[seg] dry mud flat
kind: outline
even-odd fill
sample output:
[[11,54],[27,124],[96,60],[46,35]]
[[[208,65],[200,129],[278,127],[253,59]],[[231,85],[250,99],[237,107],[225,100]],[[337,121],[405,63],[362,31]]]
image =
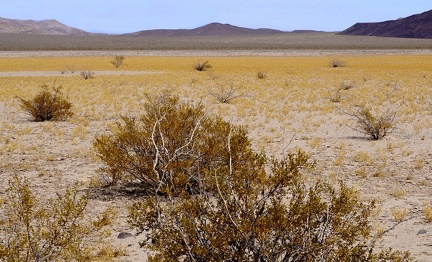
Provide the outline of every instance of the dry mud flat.
[[[269,153],[298,148],[307,150],[317,162],[317,172],[311,175],[325,175],[330,179],[335,176],[358,188],[364,197],[377,199],[382,212],[375,222],[384,230],[388,230],[382,239],[378,240],[378,247],[392,247],[397,250],[409,250],[419,261],[432,261],[432,224],[425,221],[423,213],[423,202],[431,202],[432,160],[432,152],[430,148],[432,141],[431,123],[432,114],[423,114],[420,120],[426,125],[420,134],[414,133],[414,121],[406,120],[398,123],[398,129],[383,140],[377,141],[370,141],[357,132],[347,127],[343,121],[332,121],[341,117],[331,112],[325,115],[326,122],[321,114],[310,113],[305,110],[296,113],[289,122],[292,127],[287,127],[287,131],[272,137],[267,144],[271,146]],[[1,147],[3,152],[0,156],[0,172],[3,177],[19,174],[29,177],[38,195],[49,196],[77,181],[81,183],[83,191],[98,173],[101,163],[96,159],[92,150],[92,143],[95,136],[105,133],[109,125],[119,119],[110,115],[86,120],[87,114],[82,114],[69,121],[40,123],[32,122],[26,114],[19,110],[12,98],[7,97],[0,101]],[[0,53],[2,57],[89,56],[113,56],[113,54],[129,56],[272,56],[276,57],[285,56],[381,55],[385,54],[412,55],[431,55],[431,51],[424,50],[358,51],[310,51],[160,51],[122,51],[118,52],[106,51],[78,52],[24,52]],[[133,200],[120,195],[108,194],[91,199],[89,208],[90,212],[99,212],[106,206],[112,204],[120,210],[120,217],[112,229],[111,241],[117,245],[124,245],[129,255],[120,259],[123,261],[146,261],[146,252],[137,245],[142,236],[117,239],[118,234],[122,232],[134,232],[126,222],[127,214],[125,207]],[[270,129],[279,130],[283,125],[276,120],[267,122],[266,116],[262,111],[270,110],[263,106],[255,118],[248,116],[235,122],[250,126],[250,137],[252,141],[262,139]],[[19,78],[28,78],[55,77],[59,83],[63,76],[73,76],[79,78],[76,74],[63,74],[52,71],[30,71],[0,72],[1,77],[7,78],[19,85]],[[142,75],[151,76],[153,71],[96,71],[97,75],[96,80],[106,76],[117,76],[133,77]],[[402,223],[397,224],[391,217],[393,208],[406,209],[407,214]],[[296,101],[304,108],[313,107],[314,101]],[[432,103],[432,95],[425,93],[420,103]],[[190,78],[188,84],[198,89],[201,80]],[[4,193],[7,180],[3,178],[0,183],[0,194]],[[109,78],[101,90],[112,88],[113,93],[122,91],[109,86]],[[236,105],[226,105],[226,111],[236,111]],[[282,108],[282,102],[274,101],[272,107]],[[310,76],[309,82],[318,83],[322,80]],[[292,74],[290,81],[302,81]],[[385,161],[386,165],[381,171],[377,167]],[[322,123],[316,128],[311,127],[311,123]],[[339,158],[344,163],[339,165],[334,164]],[[120,88],[127,88],[128,82],[124,83]],[[263,99],[262,104],[267,105],[269,100]],[[163,76],[169,76],[163,72],[158,72]],[[268,71],[270,81],[272,76]]]

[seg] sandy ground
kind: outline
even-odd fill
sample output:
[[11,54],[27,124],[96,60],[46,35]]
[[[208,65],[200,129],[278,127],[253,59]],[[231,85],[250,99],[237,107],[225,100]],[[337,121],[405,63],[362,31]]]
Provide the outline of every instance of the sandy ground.
[[[78,125],[72,122],[38,123],[29,121],[29,117],[15,107],[10,107],[0,102],[0,123],[5,126],[12,124],[15,128],[2,128],[1,135],[4,145],[19,147],[0,155],[0,173],[6,177],[15,173],[23,174],[29,177],[39,177],[35,192],[46,192],[52,188],[64,188],[77,180],[85,184],[97,173],[101,163],[94,160],[94,156],[90,153],[92,146],[92,138],[106,130],[106,122],[92,121],[86,138],[73,137],[72,132]],[[403,127],[385,139],[378,142],[384,148],[388,142],[394,143],[403,142],[413,153],[405,159],[392,160],[389,152],[388,156],[394,174],[384,177],[370,177],[360,180],[354,177],[347,177],[346,181],[361,188],[365,198],[373,197],[379,199],[380,206],[383,211],[376,221],[383,229],[388,231],[384,237],[378,241],[378,247],[391,247],[397,250],[408,250],[420,261],[432,261],[432,224],[425,222],[422,212],[423,202],[430,201],[432,194],[431,184],[419,184],[419,180],[409,180],[408,176],[415,177],[422,176],[422,181],[432,181],[432,155],[429,150],[432,140],[431,130],[422,140],[410,136],[408,130]],[[118,222],[113,227],[111,240],[116,246],[125,246],[128,256],[120,258],[123,261],[146,261],[146,251],[138,247],[138,241],[142,240],[142,236],[118,239],[117,235],[122,232],[135,233],[126,222],[126,207],[130,202],[129,198],[109,194],[93,199],[90,203],[90,210],[100,210],[102,206],[106,206],[107,200],[121,210]],[[377,144],[364,143],[364,138],[352,129],[342,129],[327,136],[324,129],[334,130],[334,126],[330,125],[305,135],[312,137],[322,138],[325,142],[318,153],[320,162],[332,161],[336,158],[335,147],[342,140],[346,143],[347,151],[358,150],[368,151]],[[243,55],[326,55],[331,51],[288,51],[284,52],[260,51],[253,52],[247,51],[228,52],[215,51],[167,52],[121,51],[121,55],[180,55],[184,56]],[[113,52],[93,51],[91,52],[0,52],[1,57],[94,55],[95,56],[111,56]],[[36,71],[32,72],[0,72],[0,76],[59,76],[64,75],[58,72]],[[391,220],[389,212],[392,207],[406,208],[409,212],[405,220],[398,224]],[[398,53],[432,54],[432,50],[421,50],[409,51],[398,50],[394,51],[339,51],[360,54],[376,54],[393,52]],[[421,170],[407,168],[404,163],[411,161],[413,157],[420,154],[424,156],[425,167]],[[307,147],[307,141],[303,140],[300,135],[295,135],[289,145],[291,148],[300,147]],[[142,74],[155,72],[133,71],[99,71],[95,74],[107,75],[112,74]],[[395,188],[403,188],[406,194],[399,198],[389,197],[389,192]],[[353,165],[340,168],[340,173],[352,173],[357,166]],[[6,180],[0,182],[0,194],[4,193]],[[62,130],[63,137],[55,137],[56,130]],[[39,157],[46,154],[50,157]],[[16,135],[23,132],[26,135]],[[252,132],[252,136],[259,134]]]

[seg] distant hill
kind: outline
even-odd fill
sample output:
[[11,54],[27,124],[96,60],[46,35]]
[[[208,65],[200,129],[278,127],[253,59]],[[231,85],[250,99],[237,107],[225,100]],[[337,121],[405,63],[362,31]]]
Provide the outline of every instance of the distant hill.
[[234,26],[229,24],[215,23],[211,23],[204,26],[193,29],[165,29],[147,30],[135,32],[133,33],[123,34],[123,36],[129,36],[152,37],[168,37],[191,36],[229,36],[260,35],[264,35],[286,33],[286,32],[278,30],[263,28],[257,29],[253,29],[241,27]]
[[90,35],[90,33],[84,31],[79,29],[70,27],[65,25],[61,23],[56,20],[45,20],[41,21],[27,20],[0,18],[0,33],[15,33],[36,34],[59,35]]
[[351,27],[339,33],[339,34],[344,35],[360,35],[389,37],[412,38],[423,38],[432,39],[432,10],[426,12],[395,20],[373,23],[356,23]]

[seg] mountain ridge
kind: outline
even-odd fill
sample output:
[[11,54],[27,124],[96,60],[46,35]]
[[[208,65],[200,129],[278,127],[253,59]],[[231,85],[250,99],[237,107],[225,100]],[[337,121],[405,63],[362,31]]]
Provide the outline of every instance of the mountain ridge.
[[121,36],[132,36],[149,37],[156,36],[158,37],[163,36],[168,37],[191,36],[227,36],[250,35],[255,35],[274,34],[287,33],[284,31],[266,28],[253,29],[215,22],[208,24],[192,29],[162,29],[144,30],[131,33],[123,34]]
[[15,33],[36,34],[59,35],[90,35],[92,34],[80,29],[67,26],[54,19],[44,20],[40,21],[15,19],[1,18],[0,16],[0,33]]
[[409,38],[413,38],[432,39],[432,10],[430,10],[419,14],[415,14],[404,18],[398,18],[398,19],[372,23],[357,23],[350,27],[339,33],[341,35],[360,35],[369,36],[390,37]]

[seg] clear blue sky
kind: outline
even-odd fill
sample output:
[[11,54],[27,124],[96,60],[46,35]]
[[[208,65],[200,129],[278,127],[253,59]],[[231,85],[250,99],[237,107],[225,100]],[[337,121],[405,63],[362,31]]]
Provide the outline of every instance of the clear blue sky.
[[150,29],[190,29],[214,22],[228,23],[233,25],[252,28],[270,28],[288,31],[299,29],[307,29],[329,31],[339,31],[345,29],[357,22],[375,22],[395,19],[423,12],[432,9],[432,1],[428,0],[239,0],[113,0],[0,0],[0,17],[15,19],[29,19],[36,20],[55,19],[67,25],[95,33],[126,33]]

